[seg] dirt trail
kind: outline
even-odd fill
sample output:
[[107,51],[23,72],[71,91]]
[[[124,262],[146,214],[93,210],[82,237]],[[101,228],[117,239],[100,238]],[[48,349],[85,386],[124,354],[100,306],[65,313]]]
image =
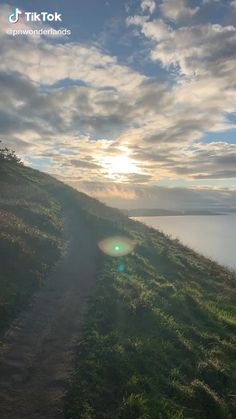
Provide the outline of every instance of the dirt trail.
[[81,316],[84,305],[85,298],[94,282],[95,278],[97,259],[97,253],[95,245],[89,236],[88,229],[78,220],[69,227],[70,243],[68,254],[58,265],[51,274],[46,284],[35,297],[31,306],[14,322],[2,341],[3,345],[0,350],[0,419],[31,419],[38,418],[43,419],[63,418],[63,408],[66,385],[72,371],[74,354],[80,327]]

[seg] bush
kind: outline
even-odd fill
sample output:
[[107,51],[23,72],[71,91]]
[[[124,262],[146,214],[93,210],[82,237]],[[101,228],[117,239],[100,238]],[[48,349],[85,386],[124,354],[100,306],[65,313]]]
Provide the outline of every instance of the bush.
[[[6,147],[4,148],[0,148],[0,163],[5,161],[12,162],[19,164],[22,164],[22,162],[20,158],[16,155],[15,151],[11,150]],[[1,140],[0,142],[1,144]]]

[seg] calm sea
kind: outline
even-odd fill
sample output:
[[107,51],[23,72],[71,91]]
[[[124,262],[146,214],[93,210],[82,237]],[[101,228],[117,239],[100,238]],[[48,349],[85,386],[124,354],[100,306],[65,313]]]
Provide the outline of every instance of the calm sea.
[[227,266],[236,269],[236,214],[232,214],[226,215],[177,216],[136,217],[133,219],[140,221],[169,235],[173,238],[177,238],[184,244],[204,255],[213,259],[219,263]]

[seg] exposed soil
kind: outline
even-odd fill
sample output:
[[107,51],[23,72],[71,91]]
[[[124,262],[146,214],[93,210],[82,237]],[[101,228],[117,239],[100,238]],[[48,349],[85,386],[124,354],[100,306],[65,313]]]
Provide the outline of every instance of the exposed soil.
[[82,315],[85,305],[86,297],[94,283],[96,275],[98,257],[96,245],[89,234],[89,229],[71,215],[68,229],[69,245],[68,253],[58,264],[48,279],[45,285],[34,298],[31,305],[12,325],[2,340],[0,351],[0,419],[29,419],[38,418],[43,419],[64,418],[63,410],[66,387],[73,368],[74,354],[78,339]]

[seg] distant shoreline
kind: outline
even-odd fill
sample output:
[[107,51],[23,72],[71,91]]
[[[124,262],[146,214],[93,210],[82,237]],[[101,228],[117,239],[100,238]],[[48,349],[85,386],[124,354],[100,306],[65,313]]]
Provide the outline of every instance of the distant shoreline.
[[178,214],[161,214],[149,215],[145,214],[141,215],[129,215],[129,218],[133,218],[150,217],[161,217],[165,216],[169,217],[174,216],[210,216],[217,216],[230,215],[227,213],[204,213],[206,214],[200,213],[190,213],[192,214],[186,213],[182,214],[176,213]]
[[155,209],[148,210],[140,209],[134,210],[123,210],[122,212],[129,217],[145,217],[166,216],[194,216],[207,215],[211,216],[222,215],[227,215],[231,212],[221,212],[215,213],[217,212],[203,211],[179,211],[159,210],[153,210]]

